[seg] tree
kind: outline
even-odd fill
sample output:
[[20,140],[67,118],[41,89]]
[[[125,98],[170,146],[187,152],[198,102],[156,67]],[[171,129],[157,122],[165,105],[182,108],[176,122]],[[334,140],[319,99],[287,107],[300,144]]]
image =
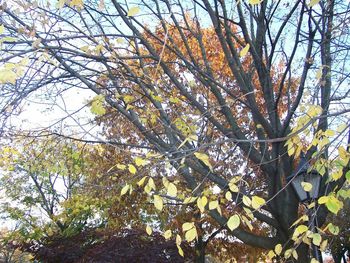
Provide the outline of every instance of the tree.
[[[345,84],[348,80],[348,32],[343,26],[349,15],[348,3],[334,0],[299,1],[292,3],[281,1],[167,1],[140,1],[131,6],[114,0],[104,1],[59,0],[56,7],[41,3],[20,3],[2,4],[2,66],[0,73],[2,103],[3,132],[13,134],[5,122],[25,100],[45,90],[49,98],[61,97],[66,90],[87,89],[96,94],[89,104],[92,112],[97,115],[106,130],[107,143],[129,153],[132,158],[129,163],[115,163],[121,172],[128,172],[130,179],[120,188],[123,198],[141,185],[157,211],[163,211],[164,203],[178,202],[184,204],[180,209],[188,214],[188,220],[179,222],[179,234],[189,242],[197,239],[201,220],[211,217],[217,228],[224,227],[228,234],[249,245],[270,250],[270,257],[308,262],[311,243],[325,250],[327,244],[318,233],[312,233],[312,217],[306,217],[287,179],[295,169],[301,152],[305,152],[308,162],[322,175],[321,198],[312,203],[318,206],[314,214],[321,227],[326,220],[327,210],[337,214],[348,195],[339,194],[338,188],[349,181],[349,141],[346,137],[349,109],[345,101],[349,93]],[[268,233],[255,234],[250,225],[256,221],[269,227]],[[107,118],[113,118],[115,126],[105,125]],[[210,43],[219,43],[218,49],[213,49]],[[63,130],[58,130],[64,136],[72,136]],[[311,186],[304,183],[304,188],[309,191]],[[84,123],[77,121],[82,129]],[[180,242],[176,242],[181,253]]]

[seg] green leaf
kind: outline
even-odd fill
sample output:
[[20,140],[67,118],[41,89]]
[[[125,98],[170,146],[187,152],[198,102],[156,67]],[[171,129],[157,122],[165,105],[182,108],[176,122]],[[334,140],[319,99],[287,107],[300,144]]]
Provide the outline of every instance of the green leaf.
[[100,94],[100,95],[95,96],[92,101],[90,110],[91,110],[92,113],[98,115],[103,115],[107,112],[106,111],[103,105],[104,101],[104,96]]
[[313,233],[312,236],[312,243],[317,246],[320,246],[322,239],[321,235],[318,233]]
[[232,216],[228,219],[227,224],[228,228],[232,231],[237,228],[239,227],[240,223],[240,219],[238,215],[234,215]]
[[334,196],[330,196],[326,203],[326,206],[329,211],[335,214],[337,214],[342,207],[343,209],[343,203]]

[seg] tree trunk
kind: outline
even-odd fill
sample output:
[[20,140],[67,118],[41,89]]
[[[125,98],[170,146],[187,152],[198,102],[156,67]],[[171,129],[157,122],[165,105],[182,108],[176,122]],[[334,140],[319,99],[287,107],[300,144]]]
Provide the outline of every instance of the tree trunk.
[[196,263],[204,263],[205,261],[205,251],[206,243],[202,241],[204,240],[202,238],[201,235],[196,243],[195,248],[196,257],[195,260]]

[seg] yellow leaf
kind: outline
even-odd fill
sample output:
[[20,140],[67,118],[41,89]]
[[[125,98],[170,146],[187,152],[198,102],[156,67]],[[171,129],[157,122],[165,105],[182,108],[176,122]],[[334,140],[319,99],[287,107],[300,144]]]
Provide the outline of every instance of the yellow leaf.
[[321,235],[318,233],[313,233],[312,236],[312,243],[317,246],[320,246],[322,239]]
[[183,257],[184,257],[184,253],[182,249],[178,244],[177,246],[179,255]]
[[147,177],[148,176],[145,176],[137,182],[137,185],[141,187],[144,183]]
[[225,195],[225,198],[229,201],[233,200],[232,199],[232,195],[230,191],[227,191]]
[[183,223],[182,228],[183,232],[185,232],[189,230],[194,227],[194,223],[192,222],[185,222],[187,223]]
[[72,1],[68,4],[72,7],[83,8],[84,2],[83,4],[83,0],[70,0]]
[[227,224],[228,228],[232,231],[237,228],[239,227],[240,223],[240,219],[238,215],[234,215],[232,216],[228,219]]
[[126,184],[122,189],[121,192],[121,196],[125,195],[129,189],[130,185]]
[[7,69],[0,69],[0,84],[4,84],[9,83],[14,85],[16,84],[17,74],[11,70]]
[[125,170],[126,169],[126,165],[121,164],[117,164],[117,168],[121,170]]
[[270,250],[268,253],[268,257],[271,259],[273,259],[276,255],[273,250]]
[[247,206],[251,206],[251,199],[247,196],[244,195],[242,199],[244,204]]
[[79,50],[81,50],[86,53],[89,51],[89,46],[83,46],[79,48],[81,49]]
[[202,213],[204,212],[205,208],[206,205],[208,201],[206,196],[204,196],[202,197],[197,199],[197,205],[201,212]]
[[67,0],[59,0],[56,5],[56,8],[60,9],[65,5],[66,1]]
[[192,203],[196,201],[197,197],[189,197],[185,198],[186,199],[182,202],[185,204],[187,204]]
[[254,196],[253,195],[251,204],[254,209],[258,209],[266,203],[264,199],[260,197],[256,196]]
[[164,235],[163,235],[166,240],[170,239],[172,235],[172,231],[170,230],[168,230],[164,232]]
[[298,255],[295,249],[294,251],[293,249],[292,254],[293,258],[297,260],[298,259]]
[[148,182],[148,186],[149,185],[151,189],[155,190],[156,188],[153,178],[149,178]]
[[301,182],[301,185],[304,190],[304,191],[309,192],[312,190],[312,184],[307,182]]
[[177,234],[176,237],[176,245],[180,246],[180,245],[182,241],[182,240],[179,234]]
[[329,196],[329,198],[326,203],[326,206],[328,210],[334,214],[336,214],[340,211],[339,210],[343,208],[343,202],[339,200],[334,196]]
[[185,237],[186,241],[189,242],[190,242],[197,238],[197,231],[195,227],[192,228],[186,232]]
[[145,160],[139,157],[136,157],[134,160],[135,164],[138,166],[143,166],[147,164],[148,163],[147,160]]
[[329,200],[329,196],[322,196],[318,199],[318,203],[321,204],[323,204],[327,202]]
[[149,235],[153,234],[152,233],[152,229],[148,224],[146,227],[146,233]]
[[219,200],[213,200],[215,201],[210,201],[209,204],[209,210],[212,210],[217,208],[219,204],[218,201]]
[[241,58],[245,56],[246,56],[247,52],[248,53],[250,46],[250,44],[248,44],[240,51],[239,55]]
[[292,249],[287,249],[284,254],[285,259],[287,259],[291,256],[292,252]]
[[299,225],[294,231],[292,238],[294,240],[296,240],[297,237],[304,233],[308,230],[308,227],[305,225]]
[[276,255],[280,255],[282,251],[282,245],[281,244],[277,244],[274,249],[274,250],[276,254]]
[[137,15],[140,11],[140,7],[136,6],[135,7],[131,7],[128,11],[127,16],[130,17]]
[[4,32],[4,28],[5,30],[4,25],[0,25],[0,34],[3,34]]
[[129,164],[128,167],[129,172],[133,174],[136,174],[137,170],[135,166],[131,164]]
[[212,166],[210,163],[209,158],[210,157],[206,154],[197,152],[193,154],[200,160],[212,171],[213,171]]
[[177,188],[173,183],[169,183],[167,189],[167,194],[172,197],[176,197],[177,195]]
[[311,0],[309,4],[310,7],[312,7],[319,3],[321,1],[319,0]]
[[312,258],[310,262],[311,263],[320,263],[317,259],[313,258]]
[[162,211],[163,207],[163,199],[158,195],[154,195],[154,204],[157,210],[158,209],[160,211]]
[[167,178],[166,177],[162,177],[162,182],[165,188],[168,188],[169,182]]
[[323,253],[326,249],[328,244],[328,240],[324,240],[324,242],[323,240],[320,246],[320,249]]
[[249,4],[251,5],[255,5],[259,4],[264,0],[249,0]]
[[237,185],[233,183],[230,182],[229,185],[229,189],[233,192],[237,192],[235,193],[239,192],[239,189]]

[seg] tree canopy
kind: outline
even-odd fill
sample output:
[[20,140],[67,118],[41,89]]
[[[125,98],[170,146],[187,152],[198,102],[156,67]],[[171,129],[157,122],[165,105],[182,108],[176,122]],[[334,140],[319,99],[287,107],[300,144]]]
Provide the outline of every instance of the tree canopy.
[[[1,186],[6,192],[4,214],[20,222],[23,240],[43,245],[55,235],[72,237],[99,227],[117,233],[129,228],[144,229],[150,236],[162,233],[165,239],[174,241],[180,256],[186,258],[184,243],[193,245],[197,262],[203,262],[205,253],[226,260],[247,256],[235,254],[235,247],[246,246],[244,251],[259,251],[257,257],[269,257],[275,261],[321,262],[320,254],[315,252],[329,250],[327,238],[339,232],[329,213],[336,215],[342,211],[344,201],[349,198],[350,170],[349,96],[348,39],[349,3],[338,0],[271,1],[267,0],[211,1],[142,0],[138,1],[95,0],[22,1],[11,0],[0,4],[0,57],[1,153]],[[292,177],[304,168],[322,175],[319,197],[301,205],[291,183]],[[46,113],[47,120],[41,119],[39,125],[20,123],[21,117],[35,104]],[[305,192],[312,192],[313,185],[306,181],[300,183]]]

